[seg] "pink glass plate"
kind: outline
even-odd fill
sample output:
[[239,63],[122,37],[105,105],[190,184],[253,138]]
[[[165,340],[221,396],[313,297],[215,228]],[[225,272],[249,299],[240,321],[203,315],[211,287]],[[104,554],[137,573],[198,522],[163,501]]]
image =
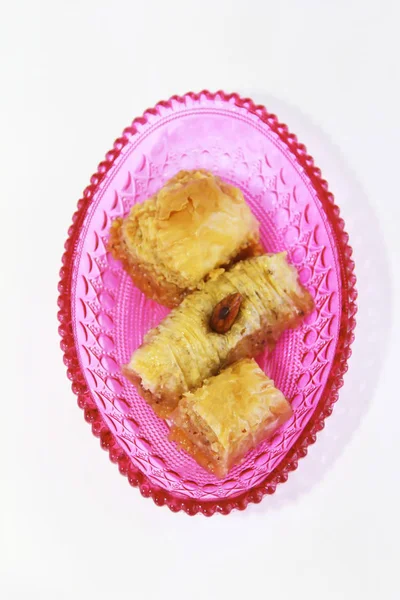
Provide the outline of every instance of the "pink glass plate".
[[[205,92],[198,94],[191,93],[162,102],[132,123],[116,141],[79,201],[66,244],[60,283],[59,312],[61,343],[73,390],[94,433],[131,484],[139,487],[142,494],[175,511],[183,509],[190,515],[200,512],[209,516],[216,511],[227,515],[233,508],[244,509],[249,502],[259,502],[263,496],[274,492],[277,484],[285,480],[316,437],[338,396],[354,336],[356,300],[354,265],[343,222],[326,183],[305,148],[274,115],[235,94]],[[315,298],[316,309],[299,329],[284,334],[272,354],[261,356],[258,362],[292,403],[294,415],[271,440],[261,444],[223,480],[217,480],[167,440],[168,426],[157,417],[120,373],[120,365],[126,363],[148,329],[155,326],[167,313],[166,309],[145,298],[105,250],[111,220],[127,213],[132,205],[149,197],[179,169],[207,168],[240,188],[261,224],[262,240],[266,249],[273,252],[285,250]]]

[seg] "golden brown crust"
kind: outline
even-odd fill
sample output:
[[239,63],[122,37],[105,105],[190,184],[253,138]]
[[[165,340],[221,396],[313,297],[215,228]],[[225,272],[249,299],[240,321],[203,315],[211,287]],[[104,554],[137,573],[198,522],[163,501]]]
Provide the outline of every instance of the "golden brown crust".
[[[155,272],[151,264],[147,264],[143,262],[139,262],[129,251],[122,235],[122,230],[123,218],[118,218],[112,222],[108,245],[108,251],[112,254],[113,258],[120,261],[135,285],[149,298],[169,308],[173,308],[179,305],[187,294],[192,290],[185,288],[180,288],[176,284],[169,282],[164,278]],[[244,259],[262,255],[264,251],[259,241],[250,243],[239,251],[229,264],[223,266],[226,268],[239,261]]]
[[224,477],[227,474],[220,467],[217,456],[213,453],[211,449],[201,449],[191,441],[188,435],[178,426],[172,425],[168,437],[169,440],[176,443],[180,449],[184,450],[194,458],[198,464],[211,473],[220,478]]
[[164,419],[168,417],[178,404],[179,398],[165,395],[156,395],[143,388],[140,377],[131,369],[127,365],[123,365],[121,369],[122,373],[136,388],[139,394],[153,409],[158,416]]
[[201,448],[191,440],[189,434],[180,427],[176,425],[172,425],[169,434],[168,439],[176,443],[180,449],[184,450],[194,458],[198,464],[219,478],[225,477],[233,466],[240,464],[246,456],[247,452],[254,448],[263,441],[270,438],[281,425],[290,418],[293,412],[290,405],[287,402],[285,408],[278,416],[279,418],[274,427],[268,431],[268,423],[265,424],[267,431],[261,426],[256,434],[248,438],[247,442],[239,446],[236,452],[230,455],[227,463],[223,464],[217,454],[210,448],[205,447]]
[[122,229],[123,219],[119,218],[114,221],[110,230],[110,234],[108,248],[114,258],[122,263],[125,270],[131,278],[135,285],[149,298],[167,307],[172,308],[180,304],[180,303],[188,292],[188,289],[181,289],[176,285],[167,281],[154,272],[151,265],[135,260],[135,258],[128,250],[122,235]]

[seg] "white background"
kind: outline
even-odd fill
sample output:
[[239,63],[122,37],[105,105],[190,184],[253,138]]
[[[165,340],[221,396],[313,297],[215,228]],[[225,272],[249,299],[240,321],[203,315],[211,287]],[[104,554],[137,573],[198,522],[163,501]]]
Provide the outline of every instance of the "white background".
[[[176,1],[32,1],[1,2],[0,32],[1,308],[1,380],[0,597],[4,600],[110,599],[301,598],[317,599],[398,598],[400,403],[398,381],[400,222],[399,200],[400,76],[399,4],[397,0],[306,0]],[[162,98],[204,88],[238,92],[264,104],[294,131],[314,155],[339,203],[354,250],[358,276],[359,312],[353,355],[337,407],[307,457],[274,496],[227,517],[192,518],[157,507],[128,485],[91,434],[71,392],[59,348],[56,315],[57,283],[63,245],[76,203],[97,165],[126,124]]]

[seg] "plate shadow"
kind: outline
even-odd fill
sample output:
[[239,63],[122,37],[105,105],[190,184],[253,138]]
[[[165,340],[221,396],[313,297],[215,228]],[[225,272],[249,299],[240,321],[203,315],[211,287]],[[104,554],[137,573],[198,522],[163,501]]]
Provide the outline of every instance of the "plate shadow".
[[306,115],[297,108],[275,97],[253,90],[239,90],[239,94],[251,97],[255,103],[264,105],[269,111],[277,114],[280,121],[285,122],[304,144],[327,180],[346,224],[345,228],[350,236],[350,244],[354,251],[355,271],[357,278],[356,288],[358,292],[355,337],[344,385],[339,394],[339,399],[323,430],[318,435],[316,445],[309,447],[309,456],[299,461],[298,469],[289,475],[288,481],[283,485],[278,485],[276,493],[269,497],[265,497],[259,505],[250,505],[243,515],[250,510],[261,514],[271,510],[277,510],[293,502],[319,484],[349,443],[354,433],[360,426],[374,399],[381,371],[384,364],[390,337],[390,325],[393,313],[392,288],[388,263],[388,254],[377,217],[365,191],[339,148],[329,136]]

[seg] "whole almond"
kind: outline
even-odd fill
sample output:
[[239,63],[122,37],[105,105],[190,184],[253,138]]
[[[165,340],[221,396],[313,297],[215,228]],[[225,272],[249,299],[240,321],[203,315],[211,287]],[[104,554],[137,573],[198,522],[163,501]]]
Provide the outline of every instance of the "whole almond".
[[230,330],[237,317],[242,301],[242,297],[240,293],[235,293],[227,296],[216,305],[211,315],[210,324],[211,329],[217,333],[223,334]]

